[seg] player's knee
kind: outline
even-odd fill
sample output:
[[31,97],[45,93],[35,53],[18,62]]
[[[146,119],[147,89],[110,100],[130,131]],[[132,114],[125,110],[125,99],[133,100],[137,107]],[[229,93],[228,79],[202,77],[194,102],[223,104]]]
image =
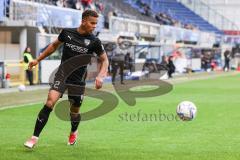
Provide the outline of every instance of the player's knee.
[[56,102],[50,99],[48,99],[46,103],[47,106],[51,108],[53,108]]
[[80,108],[80,107],[82,103],[82,101],[78,100],[70,100],[71,104],[72,107],[76,108]]
[[81,104],[82,106],[83,96],[70,96],[68,97],[70,102],[70,103],[72,107],[76,108],[80,108]]
[[70,112],[74,114],[78,114],[80,110],[80,106],[71,106],[70,108]]

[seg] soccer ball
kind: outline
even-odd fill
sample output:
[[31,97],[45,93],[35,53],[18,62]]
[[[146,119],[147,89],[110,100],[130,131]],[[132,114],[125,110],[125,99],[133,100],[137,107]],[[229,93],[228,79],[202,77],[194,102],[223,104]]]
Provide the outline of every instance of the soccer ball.
[[178,104],[176,112],[177,112],[177,114],[181,120],[185,121],[189,121],[194,119],[196,117],[197,109],[194,103],[193,103],[189,101],[185,101],[181,102],[180,104]]
[[22,84],[18,86],[18,90],[21,92],[25,91],[26,89],[25,85]]

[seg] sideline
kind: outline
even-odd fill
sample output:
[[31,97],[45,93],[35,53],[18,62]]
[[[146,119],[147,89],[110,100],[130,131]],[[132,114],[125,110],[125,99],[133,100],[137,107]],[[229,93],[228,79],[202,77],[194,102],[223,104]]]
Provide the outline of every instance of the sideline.
[[18,108],[23,107],[27,107],[38,104],[41,104],[43,102],[37,102],[33,103],[29,103],[18,105],[14,105],[8,106],[0,107],[0,111],[8,109]]
[[[229,73],[222,73],[218,74],[218,73],[213,74],[193,75],[189,75],[185,77],[185,76],[181,77],[177,77],[172,79],[165,80],[170,83],[175,84],[183,83],[192,81],[201,80],[212,79],[220,77],[231,76],[235,76],[239,74],[239,72],[231,72]],[[19,105],[15,105],[0,107],[0,111],[6,110],[9,109],[24,107],[28,107],[34,105],[43,103],[42,101],[38,101],[38,102],[31,103],[27,103]],[[109,90],[109,86],[107,84],[107,88],[104,88],[106,89],[108,88]]]

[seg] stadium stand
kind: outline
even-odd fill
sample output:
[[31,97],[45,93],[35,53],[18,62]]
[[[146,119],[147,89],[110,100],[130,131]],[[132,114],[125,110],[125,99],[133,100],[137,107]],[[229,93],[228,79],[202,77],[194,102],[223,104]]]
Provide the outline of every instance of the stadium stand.
[[239,18],[240,14],[240,12],[238,8],[240,7],[240,1],[238,0],[210,0],[202,0],[203,4],[204,3],[213,9],[218,13],[225,16],[228,19],[232,21],[235,25],[235,29],[230,29],[232,28],[228,27],[228,24],[224,24],[224,28],[223,29],[225,33],[225,34],[230,35],[239,35],[239,32],[235,30],[239,30],[240,26]]
[[[192,11],[176,0],[160,0],[156,1],[140,0],[135,1],[131,0],[126,0],[125,2],[129,3],[132,7],[137,8],[140,12],[144,12],[143,11],[142,7],[139,6],[139,4],[146,4],[151,8],[151,12],[157,15],[159,14],[168,15],[172,18],[169,19],[172,19],[177,22],[181,22],[185,28],[193,28],[187,26],[195,26],[201,30],[204,31],[213,32],[219,34],[223,34],[223,32],[218,29],[214,26]],[[170,23],[172,26],[174,22]],[[154,4],[154,5],[151,4],[155,3]]]
[[[0,4],[0,51],[2,51],[0,55],[0,60],[4,60],[12,69],[17,67],[21,70],[21,64],[18,64],[22,57],[23,50],[27,45],[32,48],[34,57],[38,56],[41,51],[55,38],[62,28],[67,28],[78,27],[81,19],[81,14],[83,10],[89,8],[97,10],[101,14],[98,26],[97,31],[100,32],[99,37],[104,37],[104,43],[116,43],[117,36],[125,38],[130,36],[134,42],[131,51],[134,57],[138,57],[143,52],[149,55],[145,58],[153,58],[159,61],[161,56],[171,54],[178,48],[199,48],[201,56],[202,48],[206,48],[212,52],[212,49],[215,44],[219,45],[222,41],[224,37],[224,41],[230,45],[235,44],[240,40],[235,37],[229,37],[227,38],[222,35],[223,32],[212,25],[184,5],[182,1],[172,0],[81,0],[21,0],[2,0]],[[59,50],[48,58],[44,63],[52,64],[53,60],[58,60],[61,54],[61,50]],[[197,60],[192,63],[197,71],[201,70],[200,56],[197,56]],[[45,73],[44,67],[39,69],[41,82],[47,81],[49,77],[40,73]],[[182,49],[182,52],[193,52],[186,49]]]

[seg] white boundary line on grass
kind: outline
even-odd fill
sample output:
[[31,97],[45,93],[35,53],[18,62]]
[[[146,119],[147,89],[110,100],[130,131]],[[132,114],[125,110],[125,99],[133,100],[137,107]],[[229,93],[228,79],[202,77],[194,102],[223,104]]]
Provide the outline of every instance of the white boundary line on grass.
[[[175,84],[176,83],[184,83],[189,81],[202,80],[211,79],[221,77],[229,76],[229,75],[233,76],[239,74],[238,72],[234,72],[229,74],[213,75],[209,77],[204,76],[202,77],[198,77],[192,78],[186,77],[173,80],[175,79],[173,79],[168,82]],[[40,104],[43,102],[41,101],[33,103],[28,103],[19,105],[15,105],[9,106],[0,107],[0,111],[9,109],[16,108],[25,107],[33,105]]]
[[10,106],[0,107],[0,111],[8,109],[17,108],[31,106],[32,105],[41,104],[41,102],[36,102],[34,103],[29,103],[18,105],[14,105]]
[[[30,105],[44,104],[44,102],[43,101],[39,101],[37,102],[31,103],[27,103],[18,105],[14,105],[8,106],[0,107],[0,111],[9,109],[18,108],[32,106]],[[65,100],[63,97],[62,100]]]

